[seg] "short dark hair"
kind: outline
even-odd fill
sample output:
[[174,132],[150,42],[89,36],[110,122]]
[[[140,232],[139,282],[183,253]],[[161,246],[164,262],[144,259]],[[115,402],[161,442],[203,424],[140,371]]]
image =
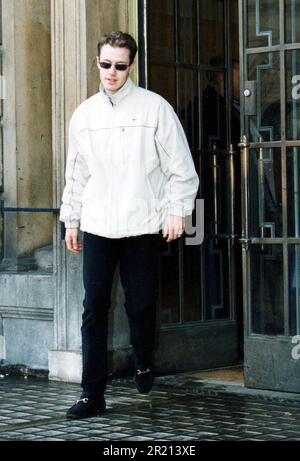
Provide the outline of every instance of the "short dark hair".
[[101,37],[98,43],[98,56],[99,58],[102,46],[108,44],[113,47],[127,48],[130,52],[129,56],[130,64],[132,64],[138,49],[137,44],[134,38],[130,34],[121,32],[120,30],[116,32],[111,32]]

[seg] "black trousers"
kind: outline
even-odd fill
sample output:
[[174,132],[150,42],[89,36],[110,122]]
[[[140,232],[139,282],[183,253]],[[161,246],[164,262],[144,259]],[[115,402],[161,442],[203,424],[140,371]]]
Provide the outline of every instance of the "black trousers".
[[125,306],[129,322],[131,343],[133,347],[135,360],[135,367],[145,369],[151,365],[154,346],[156,301],[158,278],[159,235],[153,234],[117,239],[111,239],[84,233],[83,266],[83,274],[85,293],[82,321],[82,346],[83,366],[81,386],[83,390],[82,397],[91,397],[96,398],[103,395],[106,387],[107,373],[107,346],[108,316],[114,272],[118,263],[120,264],[120,275],[125,294]]

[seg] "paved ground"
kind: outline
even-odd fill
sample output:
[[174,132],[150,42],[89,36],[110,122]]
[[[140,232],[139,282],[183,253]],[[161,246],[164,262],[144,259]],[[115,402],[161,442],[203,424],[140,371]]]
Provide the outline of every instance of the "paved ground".
[[[80,391],[79,385],[44,381],[35,379],[15,379],[3,376],[0,380],[0,441],[23,441],[27,440],[40,441],[93,441],[200,441],[206,440],[221,441],[259,440],[263,441],[280,440],[300,440],[300,399],[286,398],[272,398],[274,394],[265,392],[257,393],[240,393],[237,386],[235,391],[228,393],[224,387],[221,393],[212,385],[206,384],[203,389],[190,386],[185,387],[172,385],[168,388],[164,379],[159,380],[151,393],[146,396],[139,394],[133,386],[125,382],[115,382],[109,386],[106,395],[109,410],[102,416],[79,421],[66,420],[65,412],[77,397]],[[172,379],[166,382],[172,384]]]

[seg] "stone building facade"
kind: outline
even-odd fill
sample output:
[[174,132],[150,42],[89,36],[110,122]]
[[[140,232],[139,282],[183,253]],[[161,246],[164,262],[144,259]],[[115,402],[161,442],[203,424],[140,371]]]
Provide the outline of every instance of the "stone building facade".
[[[1,252],[2,260],[0,276],[0,357],[5,363],[22,364],[34,369],[45,369],[50,371],[50,377],[75,381],[80,378],[80,330],[83,289],[80,271],[81,257],[75,258],[66,253],[55,209],[59,208],[64,182],[64,168],[66,157],[68,122],[73,111],[79,103],[96,92],[99,86],[99,76],[95,65],[98,37],[110,30],[129,30],[135,35],[135,2],[124,0],[3,0],[1,6],[2,32],[2,68],[5,84],[2,121],[3,139],[1,166],[3,182],[1,190],[2,208],[20,208],[28,210],[1,213]],[[120,350],[114,368],[123,367],[128,359],[128,328],[121,308],[122,296],[116,273],[115,300],[111,314],[110,350]]]
[[[24,365],[29,368],[47,370],[51,379],[79,382],[81,373],[80,330],[83,292],[81,276],[81,257],[66,253],[57,213],[64,184],[68,125],[72,112],[79,103],[99,90],[99,76],[95,65],[96,47],[99,36],[111,30],[129,31],[139,42],[139,55],[134,76],[135,82],[164,96],[175,109],[186,133],[200,181],[198,199],[204,199],[204,218],[196,207],[190,229],[192,236],[201,220],[204,225],[204,239],[201,245],[184,238],[161,248],[155,365],[157,374],[235,366],[243,367],[245,386],[300,392],[300,175],[299,160],[300,138],[300,1],[294,0],[1,0],[0,54],[1,58],[0,146],[0,359],[3,364]],[[130,372],[131,353],[123,292],[116,271],[109,322],[110,370],[118,375]]]

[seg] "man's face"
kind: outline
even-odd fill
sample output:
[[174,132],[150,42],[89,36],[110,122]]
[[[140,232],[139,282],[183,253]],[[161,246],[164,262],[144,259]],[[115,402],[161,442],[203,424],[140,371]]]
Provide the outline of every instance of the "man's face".
[[[113,94],[119,90],[124,84],[128,78],[129,74],[133,68],[133,64],[129,65],[130,61],[129,57],[130,51],[126,48],[113,47],[108,44],[102,46],[100,54],[100,58],[97,58],[97,66],[100,72],[100,76],[101,82],[107,94]],[[125,70],[116,70],[114,64],[125,64],[129,66]],[[113,64],[109,69],[102,68],[99,64],[103,62]]]

